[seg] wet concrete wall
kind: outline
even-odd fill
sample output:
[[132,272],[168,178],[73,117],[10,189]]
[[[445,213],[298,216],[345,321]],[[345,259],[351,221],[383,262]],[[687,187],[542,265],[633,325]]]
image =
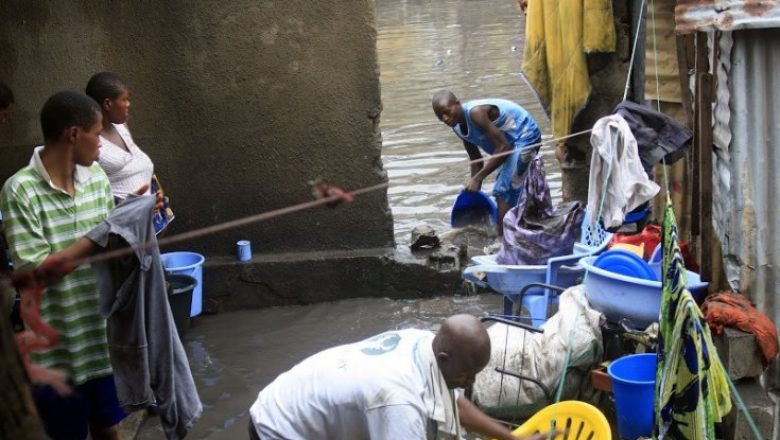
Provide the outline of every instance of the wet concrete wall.
[[[49,94],[64,89],[83,89],[91,73],[107,69],[123,75],[130,86],[132,103],[130,127],[137,143],[151,156],[177,216],[168,235],[310,200],[312,196],[308,181],[320,176],[350,190],[387,181],[381,166],[378,121],[381,108],[372,0],[291,1],[170,1],[96,2],[85,0],[69,2],[0,1],[0,78],[14,89],[17,100],[6,125],[0,127],[0,179],[4,180],[28,161],[33,146],[41,141],[37,112]],[[237,239],[251,239],[255,253],[337,250],[383,247],[392,244],[392,222],[384,190],[359,197],[353,204],[333,210],[314,209],[174,246],[215,256],[234,254]]]

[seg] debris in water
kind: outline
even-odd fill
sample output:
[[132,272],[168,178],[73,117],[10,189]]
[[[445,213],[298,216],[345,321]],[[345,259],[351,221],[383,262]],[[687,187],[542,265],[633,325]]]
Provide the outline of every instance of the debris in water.
[[410,247],[413,251],[421,249],[430,249],[439,247],[440,243],[440,240],[435,231],[432,227],[425,225],[421,226],[418,226],[413,229],[411,233],[411,243]]

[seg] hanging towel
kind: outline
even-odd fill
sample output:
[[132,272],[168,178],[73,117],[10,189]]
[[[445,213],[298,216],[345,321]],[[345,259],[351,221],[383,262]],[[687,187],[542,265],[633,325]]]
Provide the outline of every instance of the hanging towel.
[[167,440],[183,439],[202,413],[202,405],[191,372],[186,354],[175,327],[168,301],[163,269],[156,241],[152,212],[156,202],[155,196],[130,196],[110,213],[109,217],[88,233],[87,237],[100,247],[107,250],[152,243],[152,247],[136,249],[132,255],[93,264],[100,295],[100,312],[107,320],[107,339],[120,405],[128,412],[145,408],[156,402]]
[[616,39],[611,0],[528,0],[523,69],[525,76],[538,95],[541,102],[552,121],[552,129],[554,137],[561,137],[569,134],[573,120],[586,104],[590,93],[589,73],[586,61],[586,53],[597,52],[609,53],[614,52]]
[[655,426],[654,438],[676,440],[715,440],[714,423],[720,422],[731,409],[730,393],[726,374],[712,342],[709,327],[690,293],[686,288],[686,274],[678,241],[676,218],[672,209],[671,199],[667,196],[667,204],[664,221],[663,256],[663,286],[659,330],[658,363],[656,379]]
[[[625,119],[619,115],[609,115],[598,120],[593,128],[590,141],[593,147],[588,190],[588,207],[596,212],[602,212],[601,218],[605,228],[609,229],[621,226],[626,213],[635,209],[652,198],[659,192],[660,188],[657,184],[649,179],[643,168],[639,158],[636,141]],[[604,193],[604,184],[607,188]]]
[[669,116],[652,108],[628,101],[624,101],[616,106],[613,113],[621,115],[627,122],[637,141],[639,156],[644,169],[650,175],[654,165],[664,160],[667,165],[672,164],[683,157],[693,138],[692,131]]

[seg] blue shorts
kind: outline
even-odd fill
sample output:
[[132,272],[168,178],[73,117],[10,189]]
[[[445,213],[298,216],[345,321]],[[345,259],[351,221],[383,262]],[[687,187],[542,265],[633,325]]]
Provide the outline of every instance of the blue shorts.
[[60,396],[51,386],[33,386],[33,397],[48,436],[53,440],[66,439],[86,439],[90,425],[109,427],[114,426],[127,416],[121,409],[118,400],[113,375],[91,380],[73,388],[71,394],[67,396]]
[[517,141],[513,146],[515,152],[507,157],[507,158],[498,170],[494,187],[492,193],[496,199],[501,199],[507,202],[510,207],[514,207],[519,201],[523,193],[523,184],[526,170],[530,161],[538,152],[538,148],[521,153],[521,149],[528,145],[538,144],[542,140],[540,135],[528,141]]

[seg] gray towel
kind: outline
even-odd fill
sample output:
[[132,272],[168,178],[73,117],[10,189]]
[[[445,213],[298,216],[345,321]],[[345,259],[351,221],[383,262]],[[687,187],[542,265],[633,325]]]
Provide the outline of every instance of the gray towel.
[[100,312],[107,320],[108,346],[120,404],[126,412],[145,408],[154,402],[158,405],[160,417],[167,439],[182,439],[202,413],[202,405],[189,366],[187,357],[176,330],[168,301],[163,269],[157,245],[152,213],[155,203],[155,196],[131,197],[112,211],[109,217],[87,234],[88,238],[104,249],[114,249],[152,241],[154,246],[126,257],[93,264],[100,293]]

